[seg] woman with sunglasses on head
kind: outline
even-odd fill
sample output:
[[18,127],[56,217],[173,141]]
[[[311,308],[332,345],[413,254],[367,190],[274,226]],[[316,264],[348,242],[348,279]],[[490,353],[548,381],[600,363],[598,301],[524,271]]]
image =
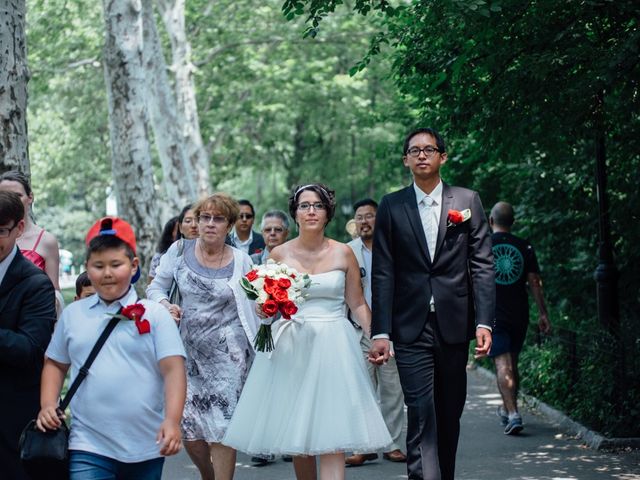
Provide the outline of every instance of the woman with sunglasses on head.
[[289,201],[289,210],[299,229],[299,236],[271,250],[271,258],[310,276],[312,282],[304,302],[290,321],[282,321],[273,332],[276,343],[272,353],[258,352],[223,443],[252,454],[289,454],[294,456],[294,466],[298,480],[316,479],[315,456],[319,456],[321,480],[344,480],[345,451],[373,451],[389,446],[391,440],[379,409],[360,349],[358,336],[345,316],[346,306],[365,331],[369,332],[371,315],[363,295],[358,264],[352,250],[346,245],[325,237],[325,228],[335,213],[335,193],[323,184],[315,183],[294,188]]
[[[199,235],[194,239],[184,239],[173,244],[162,257],[153,280],[147,289],[148,298],[159,302],[165,306],[179,324],[180,334],[186,351],[187,395],[181,427],[185,449],[205,480],[232,480],[235,468],[236,450],[221,444],[254,357],[253,343],[259,322],[253,304],[241,289],[239,281],[251,268],[251,260],[247,254],[224,243],[238,216],[238,203],[226,194],[217,193],[197,203],[192,210],[197,223]],[[180,306],[169,302],[169,292],[174,278],[182,298]]]

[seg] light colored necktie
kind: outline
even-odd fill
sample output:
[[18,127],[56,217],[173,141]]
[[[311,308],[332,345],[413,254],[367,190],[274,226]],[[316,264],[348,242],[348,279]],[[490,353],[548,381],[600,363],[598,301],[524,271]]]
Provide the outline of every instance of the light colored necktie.
[[428,248],[431,260],[433,260],[435,252],[438,229],[438,224],[436,214],[437,203],[430,197],[425,197],[421,202],[422,206],[420,212],[422,222],[425,233]]

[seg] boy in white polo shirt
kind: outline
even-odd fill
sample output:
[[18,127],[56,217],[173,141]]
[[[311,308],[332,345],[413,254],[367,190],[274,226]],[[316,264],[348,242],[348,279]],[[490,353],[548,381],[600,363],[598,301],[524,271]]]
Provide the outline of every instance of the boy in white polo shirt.
[[71,480],[103,479],[160,480],[165,456],[176,454],[181,446],[180,424],[186,393],[184,362],[185,352],[175,323],[165,308],[150,300],[139,300],[131,284],[139,275],[135,236],[129,224],[117,217],[106,217],[96,222],[87,235],[87,254],[86,269],[97,294],[75,302],[65,309],[59,320],[46,354],[41,387],[41,410],[36,421],[40,429],[54,429],[60,425],[58,399],[67,370],[71,366],[74,379],[109,320],[122,309],[121,315],[134,318],[120,320],[95,359],[86,378],[71,401],[72,426],[69,445],[70,455],[70,476]]

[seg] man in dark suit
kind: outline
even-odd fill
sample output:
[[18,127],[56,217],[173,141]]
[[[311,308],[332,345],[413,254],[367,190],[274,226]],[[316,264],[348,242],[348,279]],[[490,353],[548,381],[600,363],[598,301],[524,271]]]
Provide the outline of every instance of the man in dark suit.
[[34,478],[47,478],[46,475],[31,477],[22,469],[19,459],[18,442],[21,431],[31,419],[35,418],[40,408],[39,394],[44,352],[50,340],[56,318],[54,287],[46,274],[23,257],[16,245],[16,240],[24,230],[24,208],[19,196],[12,192],[0,192],[0,410],[4,413],[0,428],[0,477],[15,480]]
[[440,168],[447,160],[444,140],[435,130],[426,128],[411,132],[405,140],[403,161],[413,174],[414,184],[383,197],[377,212],[374,235],[372,277],[372,345],[369,360],[379,364],[388,360],[390,354],[389,339],[393,341],[396,361],[408,410],[407,463],[409,479],[454,480],[459,421],[466,400],[466,369],[469,341],[476,338],[475,357],[485,356],[491,347],[491,327],[494,321],[495,301],[494,271],[489,228],[478,193],[470,190],[447,185],[441,181]]

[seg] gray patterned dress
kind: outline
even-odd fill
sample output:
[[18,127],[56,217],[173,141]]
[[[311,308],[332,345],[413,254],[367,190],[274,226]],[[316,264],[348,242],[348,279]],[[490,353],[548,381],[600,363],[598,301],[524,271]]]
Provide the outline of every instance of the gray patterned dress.
[[233,293],[228,284],[233,272],[234,262],[219,269],[204,268],[195,258],[194,241],[185,243],[184,254],[177,258],[175,277],[180,288],[183,314],[180,326],[180,332],[187,354],[186,366],[187,374],[187,395],[182,422],[183,440],[204,440],[210,443],[222,440],[239,398],[254,356],[254,352],[239,319]]

